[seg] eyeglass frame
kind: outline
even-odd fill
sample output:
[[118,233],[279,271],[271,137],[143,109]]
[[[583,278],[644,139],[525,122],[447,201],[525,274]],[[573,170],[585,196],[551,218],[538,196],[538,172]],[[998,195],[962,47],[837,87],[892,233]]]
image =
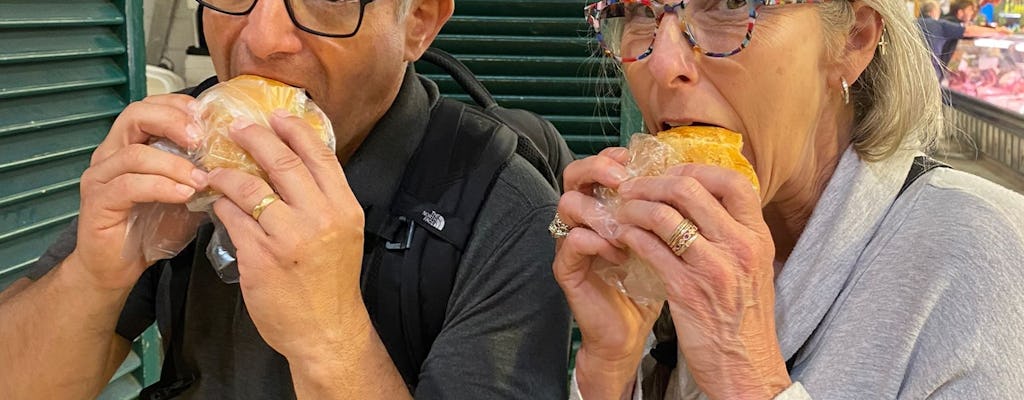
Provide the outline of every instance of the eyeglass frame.
[[[299,22],[296,17],[291,4],[291,0],[283,0],[285,5],[286,10],[293,24],[299,29],[308,33],[320,36],[334,38],[348,38],[356,35],[359,31],[364,18],[366,5],[373,2],[375,0],[352,0],[359,2],[359,15],[357,23],[353,31],[347,34],[332,34],[326,33],[309,28]],[[211,5],[204,0],[196,0],[199,5],[224,14],[235,16],[244,16],[250,14],[255,7],[259,0],[253,0],[248,9],[240,12],[230,12]]]
[[[650,0],[604,0],[586,5],[584,9],[586,20],[596,34],[596,38],[601,45],[606,55],[621,63],[627,63],[640,61],[646,58],[652,53],[657,34],[657,28],[651,36],[651,43],[645,51],[636,57],[630,57],[624,58],[615,54],[605,46],[600,27],[599,14],[607,6],[618,3],[638,3],[651,8],[658,6],[663,7],[663,12],[656,18],[656,22],[659,26],[662,18],[669,13],[676,14],[681,10],[685,9],[685,4],[692,0],[685,0],[669,4],[664,4]],[[692,48],[698,49],[706,56],[716,58],[725,58],[736,54],[749,46],[759,10],[763,5],[768,7],[797,4],[818,4],[828,2],[832,0],[749,0],[749,10],[747,28],[744,38],[736,49],[724,53],[706,51],[697,44],[689,28],[689,24],[685,24],[686,28],[682,32]]]

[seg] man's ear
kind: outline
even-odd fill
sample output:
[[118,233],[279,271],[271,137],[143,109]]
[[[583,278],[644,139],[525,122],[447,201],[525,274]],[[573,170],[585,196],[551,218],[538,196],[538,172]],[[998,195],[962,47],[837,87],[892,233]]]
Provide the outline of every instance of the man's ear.
[[884,30],[884,22],[880,14],[860,1],[853,3],[855,19],[847,38],[839,70],[842,75],[841,78],[845,78],[850,85],[854,83],[868,66],[875,56]]
[[405,61],[417,61],[431,44],[443,26],[453,14],[454,8],[454,0],[410,0],[411,4],[404,21],[406,25],[405,50]]

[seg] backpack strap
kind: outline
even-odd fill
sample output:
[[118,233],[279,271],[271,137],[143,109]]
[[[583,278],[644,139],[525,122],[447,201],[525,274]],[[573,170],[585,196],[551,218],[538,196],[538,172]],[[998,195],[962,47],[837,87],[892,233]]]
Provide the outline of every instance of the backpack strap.
[[437,66],[451,76],[461,89],[469,95],[485,114],[509,126],[517,136],[517,153],[533,166],[556,190],[560,192],[562,172],[569,162],[574,159],[574,155],[553,124],[534,113],[526,110],[502,108],[486,88],[466,65],[445,51],[431,47],[422,55],[421,60]]
[[478,214],[500,172],[516,150],[516,136],[505,126],[466,105],[443,97],[434,109],[426,134],[408,166],[391,208],[391,223],[375,233],[378,244],[368,253],[371,260],[364,271],[364,298],[379,336],[411,391],[418,383],[419,371],[443,325],[456,271]]
[[897,198],[901,196],[909,187],[913,183],[919,178],[931,170],[938,168],[951,168],[950,166],[927,156],[922,155],[915,157],[909,172],[902,186],[897,195]]

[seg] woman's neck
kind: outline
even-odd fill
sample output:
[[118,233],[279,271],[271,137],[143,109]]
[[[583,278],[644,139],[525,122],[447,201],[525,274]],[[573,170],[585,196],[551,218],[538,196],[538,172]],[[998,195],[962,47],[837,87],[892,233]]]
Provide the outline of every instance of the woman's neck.
[[763,210],[764,218],[771,231],[776,250],[775,255],[777,261],[784,263],[790,256],[805,228],[819,200],[834,172],[843,153],[850,143],[849,134],[852,124],[852,110],[837,118],[831,119],[836,125],[820,127],[799,168],[780,188]]

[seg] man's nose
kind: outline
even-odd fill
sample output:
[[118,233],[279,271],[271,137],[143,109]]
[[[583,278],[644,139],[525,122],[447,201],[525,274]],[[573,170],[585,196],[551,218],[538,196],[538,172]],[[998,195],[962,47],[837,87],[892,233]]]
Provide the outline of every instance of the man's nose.
[[282,0],[263,0],[257,2],[251,12],[246,16],[247,20],[239,39],[242,40],[254,57],[261,59],[269,59],[277,55],[295,53],[302,49],[302,43],[298,35],[303,34],[292,21]]
[[694,85],[699,77],[696,63],[697,57],[701,56],[696,48],[690,45],[683,33],[685,26],[680,23],[680,19],[675,15],[666,13],[660,22],[653,46],[653,52],[647,59],[646,63],[653,77],[661,86]]

